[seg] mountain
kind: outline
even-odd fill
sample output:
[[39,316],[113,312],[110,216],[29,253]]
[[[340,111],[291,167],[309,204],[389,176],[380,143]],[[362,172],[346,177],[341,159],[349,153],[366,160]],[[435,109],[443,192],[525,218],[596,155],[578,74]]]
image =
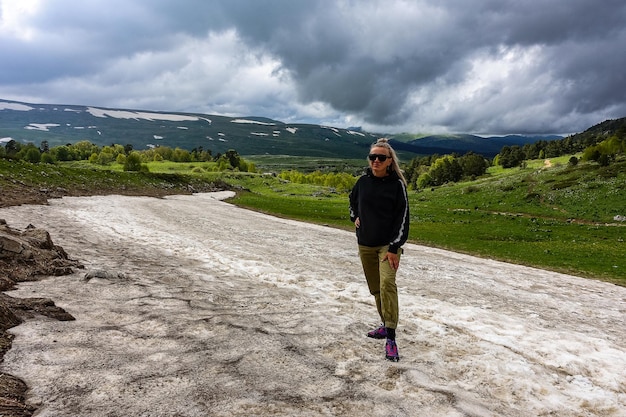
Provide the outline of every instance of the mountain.
[[98,145],[129,144],[135,149],[140,150],[156,146],[178,147],[189,150],[196,148],[210,149],[214,154],[232,149],[243,155],[267,154],[351,158],[362,158],[368,151],[369,145],[378,137],[373,134],[313,124],[289,124],[261,117],[232,117],[187,113],[147,111],[66,105],[34,104],[0,100],[0,142],[12,139],[24,143],[31,142],[39,146],[43,140],[51,147],[86,140]]
[[456,135],[438,135],[428,136],[404,142],[394,142],[394,148],[401,150],[418,154],[448,154],[453,153],[464,154],[471,151],[481,154],[488,157],[492,157],[499,153],[502,147],[515,145],[522,146],[529,143],[562,139],[562,136],[553,135],[541,136],[533,136],[511,135],[487,138],[468,134],[460,134]]
[[[130,145],[135,149],[140,150],[155,146],[178,147],[189,150],[196,148],[210,149],[215,155],[234,148],[240,155],[260,155],[264,154],[348,158],[362,158],[373,141],[383,135],[365,132],[358,128],[345,129],[311,124],[292,124],[261,117],[230,117],[191,113],[149,111],[70,105],[35,104],[0,100],[0,143],[12,140],[39,145],[45,140],[50,147],[86,140],[100,146],[115,144]],[[464,153],[471,151],[493,157],[505,145],[521,145],[542,140],[560,139],[558,136],[510,136],[485,138],[472,135],[439,135],[410,140],[392,140],[395,148],[403,154],[403,160],[418,155]]]
[[617,134],[618,136],[623,137],[626,133],[626,117],[621,118],[605,120],[605,121],[593,126],[589,128],[583,132],[573,135],[573,137],[583,141],[593,137],[602,136],[606,137],[608,136]]

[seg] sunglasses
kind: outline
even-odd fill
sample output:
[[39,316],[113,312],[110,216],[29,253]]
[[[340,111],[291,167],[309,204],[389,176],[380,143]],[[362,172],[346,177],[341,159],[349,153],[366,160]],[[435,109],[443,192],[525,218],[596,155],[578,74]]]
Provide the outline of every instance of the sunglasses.
[[381,162],[385,162],[389,156],[382,154],[369,154],[368,157],[370,161],[374,161],[377,159]]

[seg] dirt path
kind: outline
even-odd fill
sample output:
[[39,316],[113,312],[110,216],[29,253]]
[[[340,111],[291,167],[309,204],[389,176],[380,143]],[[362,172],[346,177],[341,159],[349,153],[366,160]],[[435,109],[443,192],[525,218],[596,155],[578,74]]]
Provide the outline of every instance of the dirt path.
[[383,360],[383,343],[363,337],[369,328],[377,324],[374,308],[360,272],[353,233],[271,217],[243,210],[205,195],[161,198],[109,196],[55,200],[48,206],[25,206],[0,209],[0,216],[16,227],[25,220],[49,231],[56,242],[84,264],[94,277],[87,280],[79,274],[20,285],[11,295],[49,297],[75,317],[75,322],[60,322],[44,318],[30,321],[11,330],[17,335],[1,369],[23,379],[30,386],[29,402],[39,408],[38,416],[276,416],[363,416],[626,416],[626,288],[414,245],[407,245],[399,277],[401,314],[398,342],[402,359],[397,365]]

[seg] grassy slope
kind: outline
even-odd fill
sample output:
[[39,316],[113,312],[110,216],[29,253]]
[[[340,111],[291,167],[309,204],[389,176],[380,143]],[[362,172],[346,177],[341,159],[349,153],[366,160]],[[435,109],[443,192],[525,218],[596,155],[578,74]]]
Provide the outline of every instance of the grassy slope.
[[[615,215],[626,216],[626,161],[599,170],[596,165],[584,164],[574,168],[567,167],[567,158],[553,160],[550,168],[541,161],[532,163],[525,169],[493,170],[487,178],[421,191],[411,191],[411,241],[418,243],[531,266],[614,282],[626,286],[626,224],[612,220]],[[21,187],[40,188],[61,187],[80,190],[83,195],[91,190],[94,194],[113,193],[122,189],[139,195],[144,190],[149,195],[159,194],[153,190],[167,190],[169,194],[186,191],[186,182],[192,182],[196,190],[209,190],[207,183],[222,180],[247,191],[239,192],[233,203],[276,215],[352,229],[348,217],[347,196],[322,187],[284,182],[272,176],[211,172],[212,163],[181,164],[163,163],[150,164],[151,174],[127,173],[103,170],[7,162],[0,159],[0,199],[7,190]],[[290,168],[298,159],[290,159]]]
[[74,166],[70,164],[51,165],[47,164],[32,164],[21,161],[10,161],[0,158],[0,207],[16,204],[45,202],[45,198],[59,197],[69,195],[73,196],[118,194],[160,196],[189,193],[193,191],[210,191],[216,188],[222,187],[222,183],[214,183],[202,178],[175,173],[164,174],[160,173],[143,173],[121,172],[121,168],[117,171],[97,168],[87,163]]
[[508,171],[490,179],[446,187],[420,193],[413,198],[413,210],[416,239],[424,243],[493,258],[584,276],[626,283],[626,224],[614,221],[612,217],[626,213],[626,171],[623,165],[618,177],[603,177],[594,167],[585,166],[575,169],[559,166],[551,168],[516,170]]

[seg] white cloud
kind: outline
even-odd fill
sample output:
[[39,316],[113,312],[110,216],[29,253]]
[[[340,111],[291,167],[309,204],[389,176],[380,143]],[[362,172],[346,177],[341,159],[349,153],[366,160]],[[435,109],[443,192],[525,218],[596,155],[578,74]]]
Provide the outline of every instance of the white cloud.
[[29,19],[35,15],[39,9],[41,0],[0,0],[0,36],[10,37],[26,41],[33,39],[37,29],[33,26],[29,24]]
[[[234,30],[221,33],[209,33],[201,39],[178,35],[175,47],[156,51],[140,51],[130,56],[121,56],[102,63],[102,67],[91,74],[63,77],[40,84],[35,96],[19,97],[23,101],[46,101],[45,97],[56,97],[55,102],[87,105],[98,102],[100,106],[140,109],[190,111],[229,115],[257,115],[261,107],[274,108],[288,106],[295,98],[291,81],[279,68],[279,62],[270,56],[251,49],[242,42]],[[77,93],[82,96],[78,100]]]

